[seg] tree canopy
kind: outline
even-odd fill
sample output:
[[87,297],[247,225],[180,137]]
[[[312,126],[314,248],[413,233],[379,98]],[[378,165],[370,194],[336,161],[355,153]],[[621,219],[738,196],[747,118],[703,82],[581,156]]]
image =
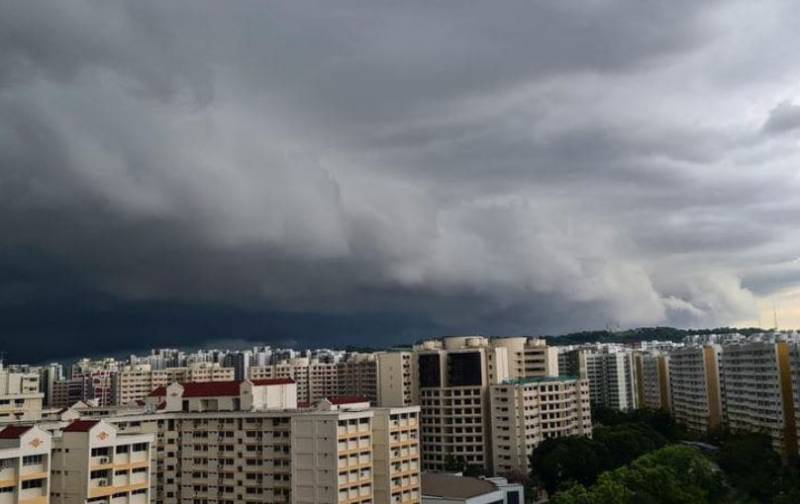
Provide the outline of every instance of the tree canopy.
[[683,446],[672,445],[644,455],[628,465],[603,473],[591,488],[579,483],[563,491],[556,493],[551,500],[551,504],[698,504],[710,502],[721,494],[720,474],[714,468],[711,462],[695,449]]

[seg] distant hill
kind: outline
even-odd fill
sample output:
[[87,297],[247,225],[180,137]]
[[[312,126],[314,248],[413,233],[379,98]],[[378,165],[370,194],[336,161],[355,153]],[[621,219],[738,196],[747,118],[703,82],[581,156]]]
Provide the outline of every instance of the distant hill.
[[671,327],[645,327],[620,331],[610,331],[606,330],[574,332],[562,335],[550,335],[542,337],[552,345],[569,345],[591,343],[630,343],[653,340],[665,340],[679,342],[685,337],[689,335],[741,333],[748,336],[766,331],[762,328],[741,328],[725,327],[709,329],[679,329]]

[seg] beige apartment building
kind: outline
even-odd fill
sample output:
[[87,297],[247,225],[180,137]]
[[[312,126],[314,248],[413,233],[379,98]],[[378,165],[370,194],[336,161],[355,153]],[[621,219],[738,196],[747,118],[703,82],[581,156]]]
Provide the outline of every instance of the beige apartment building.
[[169,368],[161,370],[152,370],[151,364],[143,364],[129,365],[121,368],[112,376],[113,398],[113,404],[122,405],[143,399],[151,392],[157,388],[175,382],[183,383],[196,382],[209,382],[232,381],[234,377],[234,369],[221,366],[217,363],[199,362],[186,367]]
[[790,343],[783,341],[778,342],[756,342],[725,345],[721,357],[723,419],[728,429],[733,432],[761,432],[771,436],[774,448],[785,458],[791,458],[797,454],[797,437],[790,353]]
[[722,395],[720,375],[720,356],[723,352],[721,346],[713,344],[702,346],[695,346],[678,349],[670,353],[669,371],[671,390],[671,404],[674,418],[691,430],[703,432],[720,428],[722,423]]
[[373,409],[373,443],[375,503],[380,504],[417,504],[421,502],[421,481],[420,477],[421,461],[419,430],[419,422],[420,410],[418,406],[391,408],[385,407]]
[[[287,379],[229,382],[172,384],[154,391],[138,411],[120,408],[120,414],[104,417],[122,433],[152,433],[156,438],[151,482],[152,501],[167,504],[194,504],[198,498],[205,503],[230,504],[246,502],[295,503],[373,503],[419,502],[419,408],[371,408],[363,398],[334,397],[320,402],[313,408],[297,408],[296,383]],[[100,414],[107,415],[107,409],[98,409]]]
[[536,338],[516,337],[492,338],[489,343],[494,347],[502,347],[507,349],[509,377],[513,379],[530,377],[559,376],[558,349],[547,345],[545,340]]
[[296,382],[299,402],[306,404],[313,403],[327,397],[339,395],[357,395],[366,397],[375,405],[378,401],[378,360],[375,354],[352,353],[342,362],[327,362],[303,357],[290,359],[271,365],[250,367],[248,373],[250,379],[292,378]]
[[507,347],[493,347],[487,338],[474,336],[470,337],[448,337],[441,340],[427,341],[415,347],[421,414],[423,469],[429,470],[444,470],[449,459],[454,458],[489,471],[492,463],[490,425],[489,386],[507,380],[509,376]]
[[634,354],[634,359],[637,378],[637,385],[638,403],[639,407],[667,412],[671,412],[671,394],[669,364],[669,354],[658,351],[638,352]]
[[416,361],[414,353],[405,351],[392,351],[377,354],[378,366],[378,405],[388,407],[394,407],[414,405],[419,403],[419,392],[416,379]]
[[0,433],[0,504],[49,504],[51,453],[51,434],[34,426],[6,426]]
[[535,447],[545,439],[569,436],[592,436],[591,406],[588,380],[569,377],[533,377],[512,380],[490,387],[491,407],[491,429],[494,471],[498,474],[528,474],[530,470],[530,457]]
[[102,420],[76,420],[65,427],[59,436],[53,437],[51,502],[58,504],[104,503],[109,504],[148,504],[150,500],[150,479],[152,434],[119,434],[114,426]]

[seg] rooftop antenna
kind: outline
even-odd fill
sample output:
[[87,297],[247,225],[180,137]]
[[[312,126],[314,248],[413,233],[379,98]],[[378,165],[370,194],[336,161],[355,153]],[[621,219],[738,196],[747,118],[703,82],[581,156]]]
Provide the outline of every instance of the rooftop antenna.
[[774,298],[772,298],[773,315],[774,329],[776,332],[778,329],[778,322],[776,306]]

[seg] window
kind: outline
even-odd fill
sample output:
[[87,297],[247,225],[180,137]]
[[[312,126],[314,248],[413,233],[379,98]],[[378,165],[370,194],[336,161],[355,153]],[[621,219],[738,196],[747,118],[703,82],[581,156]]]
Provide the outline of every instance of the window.
[[22,489],[38,488],[42,488],[45,480],[43,479],[37,479],[33,480],[23,480],[22,483]]
[[23,456],[23,465],[25,466],[41,464],[43,463],[43,455],[31,455],[27,456]]

